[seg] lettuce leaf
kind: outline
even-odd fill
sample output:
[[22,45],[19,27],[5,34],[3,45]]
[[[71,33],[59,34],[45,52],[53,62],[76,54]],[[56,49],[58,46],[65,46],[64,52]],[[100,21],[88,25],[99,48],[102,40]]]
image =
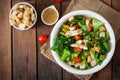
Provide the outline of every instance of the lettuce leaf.
[[70,56],[71,54],[69,50],[68,49],[64,49],[62,54],[61,59],[62,61],[66,61]]
[[104,25],[104,23],[95,18],[92,18],[92,23],[94,27],[94,31],[100,30],[99,29],[100,27]]

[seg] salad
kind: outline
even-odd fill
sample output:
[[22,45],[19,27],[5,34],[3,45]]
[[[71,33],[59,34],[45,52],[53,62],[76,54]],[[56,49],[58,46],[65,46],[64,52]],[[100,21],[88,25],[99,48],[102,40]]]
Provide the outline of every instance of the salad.
[[58,54],[61,60],[69,65],[74,68],[82,70],[89,69],[98,65],[101,65],[105,58],[106,58],[107,54],[110,50],[109,41],[110,37],[109,36],[109,32],[107,31],[103,22],[98,20],[98,19],[91,17],[89,17],[81,15],[76,15],[78,16],[73,16],[69,17],[67,21],[61,25],[60,29],[58,33],[58,37],[54,39],[54,43],[52,47],[50,48],[53,50]]

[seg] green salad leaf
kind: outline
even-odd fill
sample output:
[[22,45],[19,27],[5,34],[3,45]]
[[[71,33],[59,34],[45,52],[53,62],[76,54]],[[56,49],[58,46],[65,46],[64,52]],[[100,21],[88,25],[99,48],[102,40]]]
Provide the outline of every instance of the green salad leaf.
[[71,50],[65,49],[64,48],[61,58],[61,60],[64,61],[68,60],[68,58],[71,59],[69,58],[71,54],[70,51]]
[[100,27],[104,25],[104,23],[95,18],[92,18],[92,23],[94,27],[94,31],[100,30],[99,29]]
[[101,48],[104,52],[105,53],[109,52],[110,49],[107,42],[103,42],[101,45]]

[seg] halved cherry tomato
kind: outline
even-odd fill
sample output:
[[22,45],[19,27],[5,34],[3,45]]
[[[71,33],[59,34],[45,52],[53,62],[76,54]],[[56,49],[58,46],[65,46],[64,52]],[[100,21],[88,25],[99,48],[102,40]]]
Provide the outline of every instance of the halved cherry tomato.
[[83,49],[78,47],[75,47],[74,50],[74,52],[78,53],[76,52],[80,53],[84,50]]
[[41,43],[45,43],[47,40],[47,36],[45,35],[42,35],[38,36],[38,41]]
[[57,2],[62,2],[62,0],[54,0]]
[[73,59],[73,62],[76,63],[80,63],[81,61],[81,57],[77,57]]
[[83,38],[82,37],[81,35],[76,35],[75,38],[75,40],[79,40]]

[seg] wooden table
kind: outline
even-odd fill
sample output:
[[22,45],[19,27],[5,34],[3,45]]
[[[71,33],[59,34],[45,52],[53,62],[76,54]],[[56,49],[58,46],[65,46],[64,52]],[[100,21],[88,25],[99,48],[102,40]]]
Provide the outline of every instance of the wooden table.
[[[0,3],[0,80],[79,80],[72,75],[64,70],[54,63],[50,61],[40,54],[40,48],[42,45],[37,40],[37,36],[42,34],[49,35],[53,27],[51,26],[47,26],[42,23],[40,15],[41,15],[41,11],[46,7],[51,5],[55,5],[58,10],[60,14],[61,17],[63,14],[70,1],[71,0],[63,0],[63,2],[61,3],[56,3],[55,0],[1,0]],[[10,10],[13,5],[21,1],[26,1],[33,4],[37,10],[38,16],[38,20],[36,24],[32,29],[25,31],[21,31],[17,30],[10,26],[8,19],[9,13]],[[115,54],[111,62],[102,70],[94,74],[91,80],[120,80],[120,56],[119,49],[120,51],[120,39],[117,43],[117,47],[115,53]],[[120,11],[120,0],[101,0],[105,3],[110,6],[114,8],[118,11]]]

